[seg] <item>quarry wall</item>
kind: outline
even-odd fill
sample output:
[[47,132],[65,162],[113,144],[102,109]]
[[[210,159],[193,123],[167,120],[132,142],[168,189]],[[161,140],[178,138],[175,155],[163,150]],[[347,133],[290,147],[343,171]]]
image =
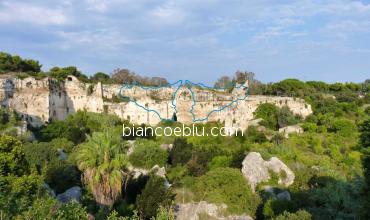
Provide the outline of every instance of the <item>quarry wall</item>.
[[[0,101],[2,106],[15,110],[30,124],[37,127],[52,120],[63,120],[67,115],[72,114],[79,110],[100,113],[104,112],[114,114],[123,119],[126,119],[136,124],[146,124],[155,125],[159,123],[162,118],[170,119],[176,113],[177,121],[188,124],[193,122],[194,117],[199,118],[207,117],[210,112],[227,104],[240,94],[234,92],[231,94],[222,93],[218,91],[204,90],[197,88],[192,89],[193,93],[186,87],[180,87],[175,98],[176,108],[174,108],[173,101],[174,88],[164,88],[156,90],[146,90],[138,87],[134,87],[124,91],[124,95],[133,98],[145,108],[140,108],[133,102],[123,101],[117,98],[122,85],[108,85],[83,83],[73,76],[69,76],[66,80],[61,82],[48,78],[37,80],[31,77],[23,79],[19,79],[13,76],[2,76],[0,79]],[[248,127],[254,117],[253,113],[261,103],[273,103],[280,107],[285,105],[289,107],[292,112],[305,117],[312,113],[311,106],[301,99],[289,97],[254,96],[249,96],[244,100],[236,102],[221,111],[210,114],[207,121],[218,121],[224,123],[226,127],[230,126],[244,128]],[[192,114],[188,111],[193,107]]]

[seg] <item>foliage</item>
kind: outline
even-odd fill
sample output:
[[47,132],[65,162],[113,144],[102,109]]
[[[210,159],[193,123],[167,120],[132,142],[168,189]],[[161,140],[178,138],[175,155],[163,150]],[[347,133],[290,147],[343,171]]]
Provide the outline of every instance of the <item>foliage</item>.
[[255,118],[262,118],[263,120],[261,124],[262,125],[264,126],[272,129],[275,130],[278,128],[278,112],[279,110],[277,106],[273,104],[267,103],[263,103],[265,104],[260,104],[254,113]]
[[61,81],[65,79],[70,75],[74,76],[80,80],[80,81],[87,82],[88,80],[87,76],[81,73],[77,68],[78,67],[71,66],[67,66],[69,67],[54,67],[49,70],[49,76],[56,79]]
[[50,141],[57,138],[64,138],[76,144],[81,143],[85,141],[86,135],[89,135],[96,131],[103,131],[109,128],[121,125],[122,123],[120,119],[117,116],[113,115],[94,113],[83,111],[77,111],[77,113],[73,115],[69,115],[64,121],[54,121],[47,126],[41,129],[40,134],[40,139],[46,141]]
[[32,208],[22,214],[22,216],[19,216],[18,219],[30,219],[59,220],[88,220],[88,214],[83,206],[78,203],[74,201],[64,204],[60,204],[54,199],[49,197],[46,197],[35,200],[32,206]]
[[27,162],[25,158],[23,146],[21,142],[17,139],[14,137],[10,136],[0,135],[0,175],[21,175],[28,171],[28,166]]
[[137,142],[133,152],[130,156],[129,158],[131,163],[136,167],[151,169],[154,165],[158,165],[161,167],[165,165],[168,159],[168,153],[164,150],[160,148],[159,144],[149,140],[147,141],[142,141],[138,143]]
[[217,168],[210,171],[203,176],[197,178],[194,187],[194,191],[197,196],[197,200],[205,200],[214,203],[219,204],[224,203],[228,206],[228,210],[232,213],[238,214],[247,213],[248,215],[255,216],[257,208],[261,201],[260,197],[252,192],[250,187],[238,169],[230,168]]
[[311,214],[308,212],[304,210],[300,210],[294,213],[290,213],[285,211],[284,213],[280,215],[275,218],[272,219],[275,220],[311,220]]
[[78,152],[77,159],[79,168],[84,174],[84,180],[86,184],[88,184],[97,203],[103,205],[112,206],[121,194],[122,192],[122,183],[127,176],[127,167],[129,164],[128,159],[125,153],[126,152],[125,147],[121,144],[119,136],[117,136],[108,132],[94,132],[91,137],[88,137],[88,141],[81,146]]
[[157,214],[155,218],[152,219],[154,220],[175,220],[175,217],[172,209],[170,208],[167,209],[161,206],[160,206],[158,210],[157,209]]
[[182,165],[188,162],[191,157],[192,153],[193,146],[191,143],[187,143],[186,139],[182,138],[176,138],[174,141],[172,149],[171,149],[169,157],[170,157],[171,164],[174,166],[178,165]]
[[161,206],[167,208],[171,205],[174,196],[166,187],[164,183],[165,179],[156,175],[152,175],[149,179],[144,188],[142,192],[137,198],[136,203],[140,214],[143,218],[148,219],[156,215],[157,210]]
[[13,56],[9,54],[4,52],[0,52],[0,73],[9,72],[40,72],[41,70],[41,66],[38,61],[30,59],[23,59],[17,55],[13,55]]
[[14,176],[9,176],[5,177],[0,175],[0,211],[2,214],[4,219],[8,217],[15,216],[27,210],[32,204],[34,200],[45,195],[45,191],[42,186],[43,181],[41,176],[33,173],[29,175],[23,175],[18,177]]
[[233,158],[229,156],[216,156],[208,163],[208,167],[210,171],[211,170],[221,167],[229,167],[231,165]]
[[159,77],[151,77],[151,78],[138,75],[135,73],[127,69],[116,69],[113,71],[112,78],[115,83],[124,84],[137,84],[145,86],[167,86],[168,84],[167,80],[163,78]]
[[90,78],[91,81],[94,82],[100,82],[105,84],[112,83],[112,81],[109,75],[106,74],[102,72],[98,72],[96,73],[92,76]]

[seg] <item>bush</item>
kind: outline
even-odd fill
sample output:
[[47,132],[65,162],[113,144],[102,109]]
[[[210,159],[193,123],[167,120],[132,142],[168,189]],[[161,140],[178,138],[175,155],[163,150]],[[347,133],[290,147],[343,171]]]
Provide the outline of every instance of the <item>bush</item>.
[[280,128],[285,127],[290,125],[294,125],[300,122],[300,117],[295,115],[290,111],[289,107],[285,106],[284,106],[280,109],[279,109],[277,117],[278,119],[278,125]]
[[280,215],[275,218],[272,219],[275,220],[311,220],[311,214],[304,210],[300,210],[294,213],[286,212]]
[[144,190],[142,192],[137,198],[136,203],[140,214],[143,218],[148,219],[156,215],[157,210],[161,206],[167,208],[171,205],[174,196],[171,192],[167,190],[164,183],[165,179],[154,175],[149,178],[149,179],[145,186]]
[[255,118],[262,118],[263,120],[260,124],[271,129],[276,130],[278,127],[278,115],[277,115],[279,110],[277,106],[273,104],[267,103],[263,103],[265,104],[260,104],[254,113]]
[[328,129],[329,132],[334,132],[346,137],[350,136],[355,132],[357,131],[357,128],[355,124],[350,120],[343,118],[339,118],[341,119],[335,119],[335,120],[331,122],[330,126]]
[[129,159],[132,164],[136,167],[150,169],[155,165],[159,165],[160,167],[165,165],[168,159],[168,153],[164,150],[160,148],[159,144],[154,142],[155,141],[144,141],[136,144],[134,151],[130,156]]
[[231,165],[233,158],[229,156],[215,156],[208,164],[208,166],[209,170],[210,170],[222,167],[229,167]]
[[173,166],[179,165],[183,165],[187,163],[190,159],[192,154],[193,146],[192,144],[188,143],[187,143],[186,139],[182,138],[176,138],[174,141],[173,146],[170,152],[170,161]]
[[293,210],[293,206],[291,202],[289,201],[283,200],[279,200],[269,199],[264,205],[263,210],[263,214],[265,218],[271,218],[283,213],[284,212]]
[[228,206],[228,210],[232,213],[239,214],[245,213],[251,216],[255,216],[257,208],[261,201],[261,199],[258,194],[253,193],[249,185],[242,175],[239,169],[229,168],[217,168],[210,171],[203,176],[197,178],[195,183],[193,187],[194,193],[197,197],[198,200],[205,200],[214,203],[219,204],[224,203]]

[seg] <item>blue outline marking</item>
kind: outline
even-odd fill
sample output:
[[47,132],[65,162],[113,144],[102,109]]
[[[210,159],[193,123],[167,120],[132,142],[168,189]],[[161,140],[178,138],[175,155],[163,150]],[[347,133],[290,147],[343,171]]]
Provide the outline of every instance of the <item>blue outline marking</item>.
[[[208,113],[208,115],[204,118],[196,119],[196,118],[193,112],[194,108],[195,104],[196,106],[195,97],[196,97],[194,93],[190,87],[188,87],[188,88],[192,94],[192,99],[193,103],[191,108],[189,112],[192,114],[192,118],[193,122],[202,122],[208,120],[208,119],[212,113],[217,112],[219,112],[229,107],[233,104],[239,101],[243,101],[244,100],[248,97],[247,93],[248,91],[248,87],[243,85],[239,85],[241,86],[235,86],[236,89],[238,89],[242,87],[247,89],[245,96],[242,98],[238,98],[234,100],[233,100],[228,104],[223,106],[219,109],[212,110],[212,111]],[[214,89],[216,88],[212,87],[208,87],[201,83],[193,83],[190,81],[186,80],[184,84],[188,83],[194,85],[200,85],[207,88]],[[225,88],[215,89],[218,90],[224,90],[230,87],[223,87]]]
[[244,100],[248,97],[248,87],[244,85],[235,86],[235,83],[232,85],[237,89],[241,88],[246,89],[246,93],[244,97],[233,100],[228,104],[221,107],[221,108],[213,110],[204,118],[197,119],[194,114],[194,107],[196,104],[195,97],[196,97],[194,93],[189,85],[203,87],[208,89],[217,90],[224,90],[230,88],[230,86],[226,86],[222,88],[218,88],[212,87],[207,86],[202,83],[194,83],[186,79],[184,84],[182,79],[177,81],[177,82],[170,84],[158,86],[143,86],[136,82],[131,85],[129,84],[124,84],[120,89],[118,94],[120,98],[128,98],[129,102],[133,102],[134,104],[148,112],[153,112],[163,121],[174,121],[171,119],[162,118],[158,111],[151,109],[145,107],[141,105],[136,101],[127,96],[122,95],[122,89],[131,89],[134,87],[139,87],[145,90],[159,90],[159,89],[171,87],[179,83],[180,83],[175,91],[172,96],[172,100],[171,104],[176,114],[177,113],[176,96],[179,90],[183,86],[187,86],[192,95],[192,106],[189,112],[191,113],[193,122],[200,122],[208,120],[211,114],[215,112],[219,112],[229,107],[233,104]]

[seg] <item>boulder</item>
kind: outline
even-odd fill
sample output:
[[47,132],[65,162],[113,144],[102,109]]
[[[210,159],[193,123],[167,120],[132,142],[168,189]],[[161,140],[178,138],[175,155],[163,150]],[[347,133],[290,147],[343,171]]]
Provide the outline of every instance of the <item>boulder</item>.
[[283,185],[286,186],[293,184],[295,177],[294,173],[292,172],[290,168],[286,166],[283,162],[276,157],[272,157],[269,161],[265,162],[268,169],[279,175],[279,178],[278,183]]
[[245,158],[242,163],[242,172],[244,176],[248,181],[251,186],[252,190],[254,191],[258,183],[267,181],[270,179],[270,175],[268,170],[265,164],[265,162],[260,154],[261,153],[254,152],[250,152]]
[[204,219],[201,217],[208,217],[209,219],[222,220],[252,220],[254,219],[247,215],[242,215],[238,216],[234,215],[227,216],[223,216],[223,214],[227,208],[227,205],[223,204],[219,205],[212,204],[205,201],[201,201],[197,203],[186,203],[178,204],[176,207],[175,211],[176,219],[179,220],[195,220]]
[[276,195],[276,198],[279,200],[285,200],[290,201],[291,199],[290,193],[286,190],[285,190],[281,192]]
[[289,136],[289,134],[294,133],[303,133],[304,131],[302,127],[298,125],[294,125],[290,126],[287,126],[279,129],[279,132],[284,134],[284,135],[287,139]]
[[67,203],[73,200],[79,202],[82,195],[81,188],[78,186],[74,186],[64,192],[65,193],[58,194],[56,198],[61,202],[63,203]]
[[294,181],[295,176],[293,172],[281,161],[278,158],[274,157],[267,161],[265,161],[259,153],[255,152],[250,152],[245,158],[242,163],[242,172],[244,176],[248,181],[254,192],[257,185],[262,182],[268,181],[271,177],[270,172],[276,173],[279,177],[278,183],[287,186],[291,185]]

